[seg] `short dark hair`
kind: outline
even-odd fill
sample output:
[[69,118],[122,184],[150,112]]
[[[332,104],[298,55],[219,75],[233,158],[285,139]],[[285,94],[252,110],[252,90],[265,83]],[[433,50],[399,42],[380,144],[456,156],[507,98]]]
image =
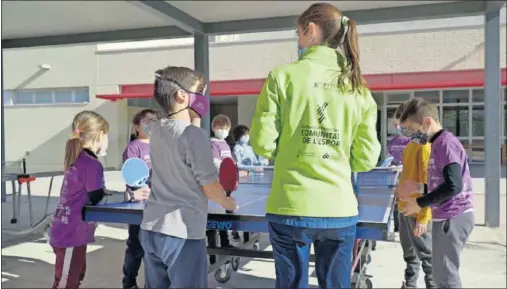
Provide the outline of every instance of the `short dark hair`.
[[400,104],[397,108],[394,113],[394,118],[396,119],[400,119],[402,114],[405,109],[407,104],[410,101],[405,101],[405,102]]
[[419,97],[415,97],[407,102],[405,108],[400,117],[400,122],[404,123],[405,121],[410,120],[415,122],[419,124],[422,124],[425,118],[429,117],[433,119],[438,122],[439,120],[439,115],[437,107],[432,103],[425,100]]
[[137,125],[139,125],[142,119],[146,117],[146,115],[151,114],[157,115],[156,114],[158,113],[154,110],[152,109],[144,109],[135,114],[134,118],[133,116],[132,124]]
[[234,127],[232,134],[234,142],[236,142],[240,140],[240,138],[248,132],[249,132],[249,128],[247,126],[243,125],[238,125]]
[[[153,114],[157,115],[157,113],[155,110],[151,109],[144,109],[135,114],[135,115],[132,121],[132,124],[137,125],[139,125],[142,119],[148,114]],[[130,141],[132,141],[136,140],[139,136],[137,130],[135,132],[131,134],[130,139]]]
[[185,67],[168,66],[167,68],[157,70],[154,84],[154,97],[157,102],[167,114],[172,111],[175,103],[175,95],[179,89],[190,91],[190,88],[198,82],[199,84],[196,93],[202,93],[206,85],[206,82],[202,74],[192,69]]

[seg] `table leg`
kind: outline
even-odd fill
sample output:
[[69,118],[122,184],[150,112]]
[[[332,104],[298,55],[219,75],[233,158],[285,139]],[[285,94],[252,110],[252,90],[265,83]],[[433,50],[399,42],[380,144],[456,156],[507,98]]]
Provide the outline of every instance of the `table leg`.
[[27,184],[27,194],[28,198],[29,214],[30,226],[32,226],[34,225],[33,214],[32,204],[31,195],[31,189],[29,181]]
[[16,219],[20,217],[21,208],[22,190],[22,183],[20,183],[18,182],[17,205],[16,215]]
[[16,181],[14,180],[11,181],[12,189],[12,197],[13,211],[13,215],[11,219],[11,224],[13,224],[17,223],[17,214],[16,197],[17,193],[16,188]]

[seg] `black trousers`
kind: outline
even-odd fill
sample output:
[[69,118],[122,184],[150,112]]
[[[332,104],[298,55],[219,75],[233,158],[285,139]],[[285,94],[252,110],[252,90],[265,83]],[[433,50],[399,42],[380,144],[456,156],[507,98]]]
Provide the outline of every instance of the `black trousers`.
[[137,283],[136,279],[141,265],[144,254],[144,251],[140,243],[139,237],[140,227],[139,225],[129,225],[128,230],[129,235],[126,243],[127,247],[125,253],[124,263],[123,268],[123,272],[124,276],[122,281],[123,285],[123,288],[129,288],[136,287]]

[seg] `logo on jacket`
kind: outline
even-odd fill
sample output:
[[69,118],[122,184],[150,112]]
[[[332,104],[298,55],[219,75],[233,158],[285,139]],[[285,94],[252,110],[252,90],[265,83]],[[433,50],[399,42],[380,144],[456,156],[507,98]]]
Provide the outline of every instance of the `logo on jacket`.
[[328,105],[327,101],[326,103],[325,101],[324,104],[318,107],[317,112],[319,117],[318,120],[319,124],[322,123],[323,120],[325,120],[325,116],[324,114],[326,109]]

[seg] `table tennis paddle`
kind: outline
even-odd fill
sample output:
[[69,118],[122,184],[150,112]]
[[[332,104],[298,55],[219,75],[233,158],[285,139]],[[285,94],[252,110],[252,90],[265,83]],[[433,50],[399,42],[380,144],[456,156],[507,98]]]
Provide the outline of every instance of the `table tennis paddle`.
[[149,168],[144,160],[137,158],[130,158],[125,161],[122,167],[121,171],[124,181],[129,188],[130,200],[133,200],[134,198],[133,192],[136,190],[147,186],[147,182],[149,178],[150,173]]
[[239,174],[238,169],[234,161],[230,158],[226,158],[222,160],[219,170],[219,180],[226,193],[227,197],[230,197],[233,192],[237,189],[239,182]]

